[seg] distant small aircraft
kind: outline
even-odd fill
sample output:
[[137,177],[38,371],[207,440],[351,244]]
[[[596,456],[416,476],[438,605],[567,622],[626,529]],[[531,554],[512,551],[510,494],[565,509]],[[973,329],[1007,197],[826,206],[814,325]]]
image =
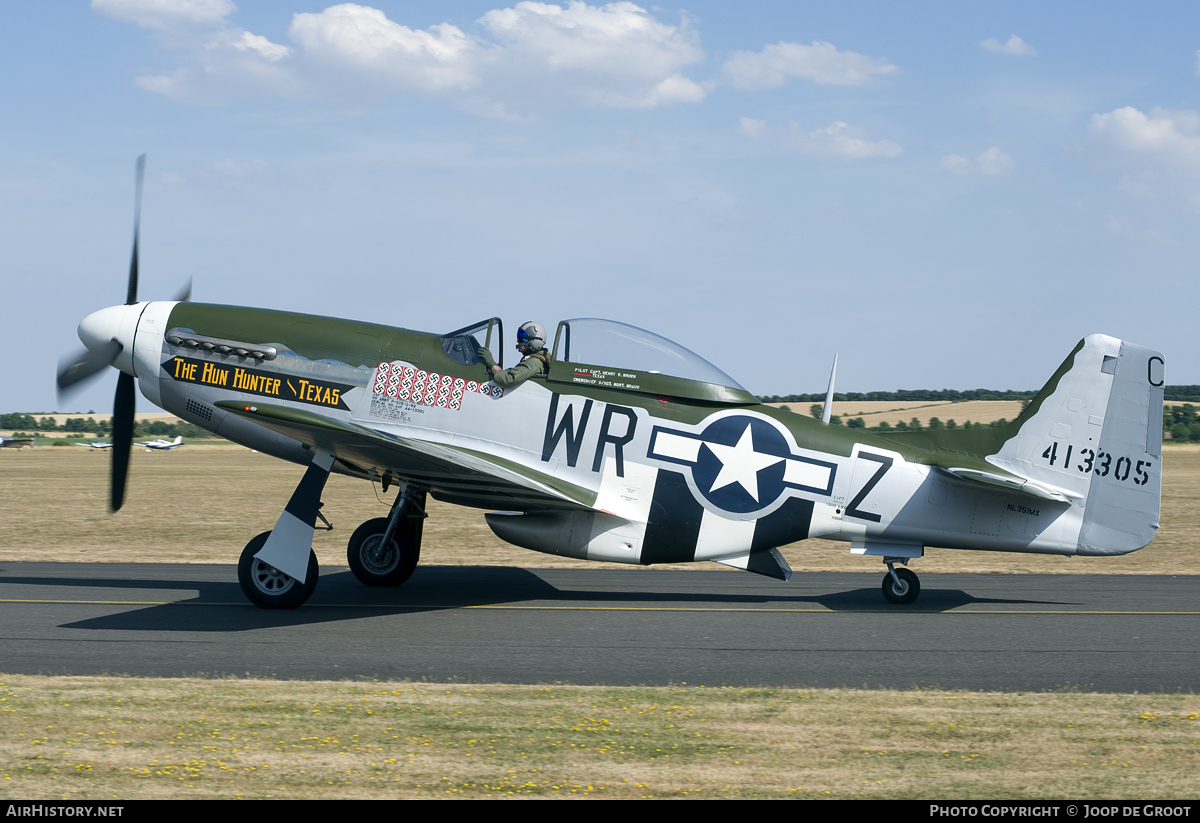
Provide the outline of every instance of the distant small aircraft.
[[147,448],[147,450],[169,450],[186,445],[182,441],[182,437],[178,435],[174,441],[170,441],[159,439],[149,441],[145,441],[138,444]]
[[75,445],[87,447],[95,449],[107,449],[112,448],[112,444],[101,440],[97,440],[90,442],[74,442]]
[[24,446],[33,447],[34,442],[34,438],[12,438],[0,436],[0,448],[19,448]]

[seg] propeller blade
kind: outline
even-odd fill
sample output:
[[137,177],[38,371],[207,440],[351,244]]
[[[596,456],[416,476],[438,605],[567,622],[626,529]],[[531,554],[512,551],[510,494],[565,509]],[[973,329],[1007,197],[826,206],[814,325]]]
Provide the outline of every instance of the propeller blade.
[[57,376],[57,386],[60,393],[74,385],[94,375],[112,363],[123,348],[119,342],[112,340],[103,347],[91,350],[84,349],[72,358],[64,358],[60,361]]
[[138,156],[136,167],[135,196],[135,217],[133,246],[126,305],[131,305],[137,303],[139,240],[140,214],[145,162],[146,154]]
[[122,507],[124,497],[133,433],[135,406],[135,386],[134,377],[123,372],[119,375],[114,401],[112,442],[111,509],[114,513]]
[[192,278],[189,277],[182,289],[171,299],[178,302],[185,302],[190,301],[192,289]]

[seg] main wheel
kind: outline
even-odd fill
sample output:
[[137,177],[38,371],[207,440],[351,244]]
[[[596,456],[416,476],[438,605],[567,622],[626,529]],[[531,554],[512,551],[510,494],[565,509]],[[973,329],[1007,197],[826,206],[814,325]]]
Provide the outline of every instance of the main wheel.
[[266,543],[272,532],[268,531],[254,537],[243,550],[238,567],[238,577],[241,588],[246,597],[257,606],[267,609],[293,609],[305,603],[315,590],[319,575],[319,568],[315,553],[310,550],[306,580],[302,583],[254,556]]
[[899,568],[894,571],[901,582],[898,586],[890,572],[884,576],[882,587],[883,595],[888,602],[895,604],[909,604],[916,600],[920,592],[920,584],[917,574],[906,568]]
[[355,530],[348,543],[347,554],[349,566],[357,579],[367,586],[397,586],[408,580],[418,564],[420,553],[421,520],[402,517],[387,546],[383,546],[383,538],[389,522],[388,518],[378,518],[366,521]]

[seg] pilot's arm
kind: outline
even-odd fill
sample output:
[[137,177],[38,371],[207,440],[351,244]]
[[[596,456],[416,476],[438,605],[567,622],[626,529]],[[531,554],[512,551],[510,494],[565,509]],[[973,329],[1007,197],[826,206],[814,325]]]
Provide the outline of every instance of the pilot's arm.
[[480,347],[478,351],[479,356],[487,368],[492,381],[497,385],[506,388],[516,387],[530,378],[543,373],[546,369],[546,364],[541,358],[530,355],[525,357],[520,363],[513,367],[505,370],[500,369],[488,349]]

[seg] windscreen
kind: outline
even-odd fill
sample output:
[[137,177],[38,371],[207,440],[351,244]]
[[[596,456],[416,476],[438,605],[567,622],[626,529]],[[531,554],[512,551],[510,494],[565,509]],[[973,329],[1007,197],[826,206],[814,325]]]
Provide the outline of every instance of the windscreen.
[[[450,358],[464,365],[474,365],[482,362],[479,358],[477,352],[482,340],[487,342],[489,330],[494,326],[500,330],[497,340],[502,334],[502,327],[499,318],[491,318],[441,336],[442,348]],[[503,351],[494,353],[498,358],[498,362],[503,362]]]

